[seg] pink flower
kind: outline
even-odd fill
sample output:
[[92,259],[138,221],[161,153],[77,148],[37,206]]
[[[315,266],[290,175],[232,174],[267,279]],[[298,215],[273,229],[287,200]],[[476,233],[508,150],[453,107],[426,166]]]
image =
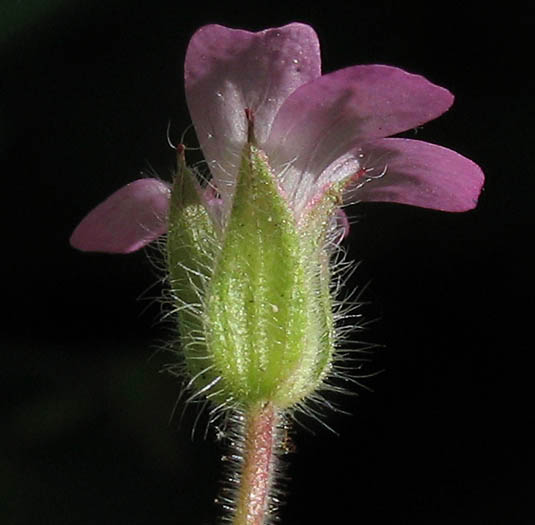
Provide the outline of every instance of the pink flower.
[[[298,222],[315,204],[332,184],[348,180],[343,201],[389,201],[453,212],[465,211],[475,207],[484,179],[481,169],[470,160],[449,149],[417,140],[387,137],[419,126],[443,114],[453,104],[453,95],[447,90],[431,83],[424,78],[393,67],[381,65],[354,66],[321,76],[319,43],[315,32],[307,25],[294,23],[286,26],[254,33],[212,25],[202,27],[192,37],[186,54],[185,77],[187,101],[198,138],[212,176],[211,183],[222,199],[215,199],[212,191],[205,191],[205,204],[215,221],[224,225],[229,212],[243,149],[247,142],[251,114],[254,121],[254,138],[258,147],[265,152],[273,173]],[[120,189],[86,216],[73,233],[70,244],[81,250],[126,253],[139,249],[166,232],[170,190],[168,185],[156,179],[139,179]]]

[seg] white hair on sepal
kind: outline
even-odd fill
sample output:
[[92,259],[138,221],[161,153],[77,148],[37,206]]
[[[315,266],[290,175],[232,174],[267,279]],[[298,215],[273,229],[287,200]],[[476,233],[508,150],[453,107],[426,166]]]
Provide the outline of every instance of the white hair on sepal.
[[367,384],[367,380],[380,374],[383,370],[373,370],[374,356],[383,345],[358,339],[353,335],[364,330],[377,319],[364,320],[364,314],[361,310],[368,302],[362,299],[368,285],[348,288],[348,284],[360,265],[348,259],[346,250],[339,241],[340,234],[335,223],[325,239],[325,249],[330,256],[330,291],[333,311],[334,329],[334,342],[335,346],[330,366],[316,390],[287,410],[285,414],[300,426],[312,432],[308,425],[304,423],[303,418],[314,421],[329,431],[337,434],[336,430],[324,421],[330,413],[350,414],[340,406],[340,396],[358,396],[359,392],[354,389],[355,385],[364,390],[372,391],[371,387]]
[[329,219],[327,227],[325,244],[329,253],[336,249],[344,239],[348,236],[350,228],[350,221],[340,205],[331,216]]
[[[195,416],[192,428],[192,438],[200,427],[205,429],[202,433],[205,437],[211,428],[226,440],[232,429],[233,414],[238,413],[243,409],[227,388],[224,380],[215,369],[213,357],[206,345],[205,330],[201,328],[188,334],[181,340],[178,333],[177,316],[180,312],[188,312],[202,321],[205,309],[206,290],[212,276],[213,266],[198,261],[191,266],[180,265],[196,300],[186,303],[172,291],[173,286],[167,289],[160,301],[162,310],[160,319],[171,326],[170,330],[173,335],[160,349],[171,353],[174,357],[173,361],[163,366],[163,370],[180,378],[182,385],[170,418],[174,419],[178,406],[182,404],[181,422],[188,408],[195,408]],[[361,299],[364,288],[354,289],[343,297],[342,290],[358,266],[348,261],[346,252],[340,243],[348,228],[349,220],[341,208],[332,218],[326,235],[324,248],[330,259],[330,285],[335,326],[335,349],[332,363],[316,391],[284,412],[289,419],[294,419],[303,427],[302,417],[316,421],[330,431],[337,431],[324,421],[329,412],[345,413],[336,397],[340,394],[358,395],[347,387],[356,383],[366,389],[365,379],[378,373],[365,373],[364,367],[377,345],[351,339],[349,335],[361,330],[366,326],[358,309],[364,304]],[[163,257],[153,259],[155,268],[165,274],[166,240],[164,236],[158,242]],[[220,248],[220,240],[209,238],[206,250],[217,253]],[[206,162],[202,162],[194,167],[197,178]],[[215,191],[213,179],[206,177],[204,187],[211,186]],[[193,367],[194,373],[186,365],[185,353],[189,363],[199,363]],[[286,172],[292,167],[288,164]]]
[[[230,393],[226,393],[225,386],[221,386],[222,380],[221,376],[212,377],[206,382],[199,382],[205,374],[213,373],[215,365],[206,347],[205,330],[201,329],[191,331],[185,335],[179,333],[178,318],[180,313],[187,312],[202,320],[206,308],[205,304],[206,290],[212,276],[213,266],[202,261],[210,251],[212,261],[216,259],[218,251],[221,247],[219,240],[215,237],[205,238],[206,242],[196,247],[206,255],[193,263],[191,267],[179,262],[188,287],[195,297],[194,301],[185,302],[173,289],[178,285],[170,280],[166,233],[143,248],[148,260],[155,271],[156,279],[140,295],[137,299],[149,302],[142,310],[141,315],[154,305],[160,305],[153,325],[159,324],[167,334],[153,345],[154,351],[150,356],[164,352],[173,356],[172,360],[162,366],[162,371],[177,377],[181,380],[180,390],[170,414],[170,422],[174,419],[180,402],[183,406],[180,422],[189,407],[195,407],[196,413],[191,432],[193,437],[204,415],[208,415],[204,432],[205,437],[211,426],[221,423],[238,405]],[[207,165],[205,161],[200,161],[193,168],[189,168],[197,179],[205,181],[205,185],[212,184],[208,178],[201,173],[202,167]],[[154,178],[164,182],[153,167],[149,165],[141,172],[142,176]],[[186,365],[186,352],[188,361],[201,363],[205,361],[207,365],[200,365],[193,376]],[[156,221],[165,222],[169,218],[159,215],[154,211]],[[140,223],[139,226],[150,234],[150,226]]]
[[[186,312],[201,320],[204,315],[206,290],[212,275],[213,267],[198,259],[191,268],[180,262],[178,263],[187,282],[181,283],[173,283],[170,278],[167,256],[167,235],[161,237],[152,249],[150,259],[160,275],[158,283],[167,282],[167,286],[159,298],[160,308],[159,322],[165,326],[170,335],[167,341],[161,343],[156,351],[169,353],[174,356],[173,361],[163,365],[162,370],[180,379],[181,383],[179,394],[170,415],[170,421],[174,419],[178,406],[182,402],[183,408],[180,420],[181,422],[188,407],[195,406],[197,410],[192,430],[192,437],[196,432],[202,415],[211,407],[209,420],[206,427],[218,419],[222,410],[222,402],[216,402],[215,407],[211,401],[216,395],[225,393],[216,387],[221,380],[220,375],[210,379],[206,384],[198,382],[206,374],[214,370],[212,356],[207,353],[204,329],[191,330],[186,334],[179,332],[179,313]],[[214,258],[221,246],[216,238],[207,238],[202,245],[197,246],[205,256],[209,253]],[[198,371],[192,376],[186,364],[186,353],[188,362],[206,361],[206,366],[200,366]],[[196,300],[187,302],[180,297],[179,288],[186,285]],[[226,405],[231,406],[232,402],[227,396]]]

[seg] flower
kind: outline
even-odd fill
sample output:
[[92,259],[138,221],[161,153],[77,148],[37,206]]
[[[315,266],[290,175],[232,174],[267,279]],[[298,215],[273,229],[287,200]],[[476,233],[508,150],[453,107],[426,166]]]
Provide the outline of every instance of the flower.
[[330,262],[333,248],[348,229],[348,222],[340,207],[344,201],[389,201],[449,211],[465,211],[475,206],[484,178],[478,165],[451,150],[421,141],[385,137],[419,126],[445,112],[454,101],[451,93],[419,76],[385,65],[354,66],[321,76],[319,42],[311,27],[296,23],[255,33],[210,24],[193,35],[186,54],[185,71],[186,95],[193,123],[212,178],[202,185],[196,174],[185,165],[184,146],[178,146],[178,171],[171,187],[158,179],[140,179],[117,191],[85,217],[71,236],[71,245],[82,250],[128,253],[143,247],[167,231],[166,258],[173,304],[177,316],[188,389],[194,391],[189,400],[208,398],[219,410],[268,403],[282,411],[303,402],[327,381],[335,364],[337,335]]
[[[249,115],[254,119],[254,138],[259,149],[265,153],[280,190],[298,221],[337,183],[344,182],[343,200],[347,202],[366,201],[389,201],[453,212],[469,210],[475,206],[484,180],[482,170],[470,160],[446,148],[417,140],[387,137],[419,126],[445,112],[453,102],[453,94],[421,77],[391,66],[377,65],[354,66],[321,76],[319,41],[313,29],[303,23],[292,24],[255,33],[213,25],[202,27],[192,37],[186,54],[185,77],[187,101],[198,138],[212,176],[211,187],[216,188],[222,200],[213,198],[213,192],[206,191],[202,201],[219,223],[224,224],[229,215],[243,149],[248,141]],[[70,243],[80,250],[128,254],[148,244],[166,231],[170,192],[169,185],[156,179],[139,179],[121,189],[87,215],[73,232]]]

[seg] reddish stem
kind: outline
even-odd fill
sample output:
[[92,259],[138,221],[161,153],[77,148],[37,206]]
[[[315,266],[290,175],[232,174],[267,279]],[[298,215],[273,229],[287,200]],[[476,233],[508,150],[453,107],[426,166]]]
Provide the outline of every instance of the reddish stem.
[[277,444],[277,414],[271,402],[251,407],[246,415],[243,463],[234,516],[233,525],[264,525],[269,512],[269,502],[273,479],[275,452]]

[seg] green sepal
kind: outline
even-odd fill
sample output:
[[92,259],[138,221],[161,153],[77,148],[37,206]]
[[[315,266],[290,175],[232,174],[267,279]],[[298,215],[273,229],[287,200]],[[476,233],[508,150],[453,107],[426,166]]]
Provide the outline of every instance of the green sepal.
[[329,230],[332,226],[331,222],[337,211],[343,202],[342,197],[344,191],[351,181],[351,176],[347,179],[328,185],[316,200],[305,211],[299,222],[299,229],[301,236],[305,240],[304,245],[308,253],[308,260],[318,269],[314,274],[314,286],[317,291],[318,306],[322,313],[319,317],[319,321],[322,325],[322,337],[319,351],[318,368],[324,376],[329,372],[335,350],[336,338],[336,330],[334,318],[333,290],[331,288],[331,267],[330,260],[333,254],[333,246],[328,244],[332,239],[328,240]]
[[249,143],[243,154],[231,212],[225,229],[223,243],[206,297],[205,321],[207,349],[215,367],[209,373],[218,384],[210,395],[220,401],[232,400],[243,405],[269,400],[283,409],[304,399],[319,386],[329,368],[333,347],[332,312],[328,287],[324,282],[328,257],[316,244],[315,235],[310,231],[305,234],[298,228],[292,211],[277,186],[277,181],[271,173],[265,154]]
[[206,290],[213,271],[214,260],[217,249],[217,235],[213,223],[202,200],[200,186],[194,174],[185,166],[184,159],[179,157],[178,171],[174,179],[171,195],[167,241],[167,262],[173,305],[177,313],[181,348],[189,377],[196,377],[194,388],[200,389],[210,380],[201,373],[206,367],[207,351],[204,333],[203,315]]

